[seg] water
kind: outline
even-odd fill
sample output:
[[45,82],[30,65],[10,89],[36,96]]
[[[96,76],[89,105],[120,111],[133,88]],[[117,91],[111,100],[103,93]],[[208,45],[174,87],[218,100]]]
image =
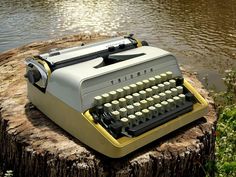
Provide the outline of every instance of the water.
[[208,74],[210,85],[216,85],[217,89],[222,89],[222,83],[220,79],[222,71],[231,67],[236,67],[236,0],[230,0],[226,1],[218,0],[180,0],[158,0],[131,0],[127,1],[123,0],[108,0],[104,1],[88,0],[73,0],[69,1],[63,0],[0,0],[0,52],[34,41],[43,40],[86,31],[95,32],[103,32],[107,33],[120,32],[134,33],[141,39],[147,40],[150,44],[170,51],[176,55],[180,63],[187,64],[191,71],[198,71],[200,78]]

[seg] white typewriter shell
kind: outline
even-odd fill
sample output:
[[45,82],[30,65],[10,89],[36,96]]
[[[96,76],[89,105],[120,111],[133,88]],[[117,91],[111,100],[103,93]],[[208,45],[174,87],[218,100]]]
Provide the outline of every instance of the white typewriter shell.
[[97,68],[94,67],[98,65],[104,60],[102,58],[98,58],[88,61],[76,64],[69,66],[63,67],[54,71],[49,78],[47,87],[45,91],[56,97],[70,106],[81,113],[85,111],[93,106],[93,100],[95,96],[120,88],[154,76],[163,72],[170,71],[174,72],[172,77],[181,76],[181,71],[180,71],[175,57],[168,52],[161,49],[156,48],[148,46],[144,46],[142,47],[133,49],[115,54],[112,55],[128,55],[144,53],[146,54],[135,58],[113,64]]

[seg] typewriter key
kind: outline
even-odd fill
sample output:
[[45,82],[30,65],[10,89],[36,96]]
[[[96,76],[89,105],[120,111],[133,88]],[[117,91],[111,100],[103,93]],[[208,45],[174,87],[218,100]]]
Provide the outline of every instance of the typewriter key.
[[118,89],[116,90],[117,94],[117,98],[121,98],[124,97],[124,90],[122,89]]
[[140,94],[138,93],[134,93],[133,95],[132,93],[133,99],[134,102],[139,102],[140,100]]
[[127,86],[123,87],[123,88],[125,95],[130,95],[131,93],[131,88],[128,86]]
[[148,88],[150,85],[150,84],[149,80],[144,80],[142,81],[144,85],[144,88]]
[[119,110],[121,118],[122,117],[127,117],[127,109],[125,108],[120,108]]
[[122,108],[127,106],[126,99],[124,98],[120,98],[119,101],[119,106]]
[[112,105],[112,109],[115,111],[119,109],[120,108],[119,105],[119,101],[115,100],[114,99],[111,103]]
[[176,87],[178,91],[178,94],[182,94],[183,92],[183,87],[182,86],[178,86]]
[[158,84],[159,92],[163,92],[165,89],[164,85],[162,84]]
[[129,95],[128,94],[125,98],[127,103],[127,105],[129,105],[133,104],[133,96]]
[[172,92],[170,90],[166,90],[168,91],[165,91],[166,97],[166,99],[168,99],[172,97]]
[[155,79],[156,78],[152,77],[148,79],[150,84],[150,86],[154,86],[155,84]]
[[103,96],[102,97],[103,103],[108,103],[110,101],[110,97],[109,94],[105,93],[101,95]]
[[118,111],[112,111],[111,113],[113,117],[117,120],[121,119],[120,118],[120,112]]
[[178,90],[175,88],[171,88],[172,96],[177,96],[178,94]]
[[138,82],[136,83],[137,87],[138,92],[139,91],[144,89],[144,85],[143,82]]
[[112,110],[112,104],[110,103],[105,103],[104,106],[104,111],[109,112],[113,111]]
[[133,105],[129,105],[126,107],[127,111],[128,116],[129,115],[134,113],[134,106]]
[[102,105],[103,101],[102,102],[102,97],[101,96],[98,96],[94,97],[94,106]]
[[156,85],[161,83],[162,79],[161,81],[161,76],[160,75],[156,75],[155,78],[155,83]]
[[167,80],[170,80],[172,77],[173,73],[171,71],[167,71],[166,73],[167,77]]
[[164,93],[160,93],[159,95],[160,97],[161,102],[162,101],[166,100],[166,94]]
[[161,78],[161,81],[164,82],[167,80],[167,75],[165,73],[161,73],[163,74],[160,74]]
[[140,96],[140,100],[145,99],[146,99],[147,95],[146,96],[146,91],[142,90],[140,91],[139,92]]
[[148,106],[150,106],[154,105],[154,99],[151,97],[150,97],[145,100],[148,102]]
[[153,97],[151,97],[155,100],[154,101],[155,104],[160,102],[160,96],[158,95],[153,95]]
[[142,100],[140,101],[141,107],[141,109],[144,109],[148,107],[148,102],[146,100]]
[[138,89],[136,84],[132,84],[128,86],[131,88],[131,93],[133,93],[137,92]]
[[113,100],[117,99],[117,95],[116,91],[110,91],[109,93],[111,101],[112,100]]
[[156,86],[152,86],[151,88],[153,92],[153,95],[158,94],[159,90],[160,89]]
[[174,79],[170,79],[172,80],[169,80],[170,86],[171,88],[176,87],[176,81]]
[[166,81],[166,82],[163,83],[164,85],[165,90],[169,90],[170,88],[170,83]]
[[134,110],[135,112],[140,111],[141,107],[141,104],[138,102],[137,102],[133,104],[134,108]]

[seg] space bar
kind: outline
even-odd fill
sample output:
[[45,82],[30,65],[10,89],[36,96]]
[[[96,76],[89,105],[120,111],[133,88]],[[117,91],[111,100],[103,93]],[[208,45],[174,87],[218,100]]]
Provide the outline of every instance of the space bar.
[[161,115],[156,116],[153,118],[149,120],[134,127],[132,127],[127,130],[129,134],[133,136],[137,136],[145,132],[163,124],[175,118],[193,110],[193,103],[188,101],[186,101],[185,104],[178,107],[173,110],[167,112]]

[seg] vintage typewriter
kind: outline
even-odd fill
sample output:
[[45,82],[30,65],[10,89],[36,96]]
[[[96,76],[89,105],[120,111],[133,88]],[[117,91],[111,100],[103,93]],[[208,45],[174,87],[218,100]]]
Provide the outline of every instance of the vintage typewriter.
[[26,59],[26,73],[28,93],[29,100],[40,110],[61,127],[75,137],[90,147],[107,156],[114,158],[118,158],[124,156],[145,145],[205,115],[207,111],[207,103],[193,87],[184,79],[182,75],[175,57],[170,53],[159,48],[148,46],[147,42],[137,40],[131,35],[91,44],[60,50],[56,50]]

